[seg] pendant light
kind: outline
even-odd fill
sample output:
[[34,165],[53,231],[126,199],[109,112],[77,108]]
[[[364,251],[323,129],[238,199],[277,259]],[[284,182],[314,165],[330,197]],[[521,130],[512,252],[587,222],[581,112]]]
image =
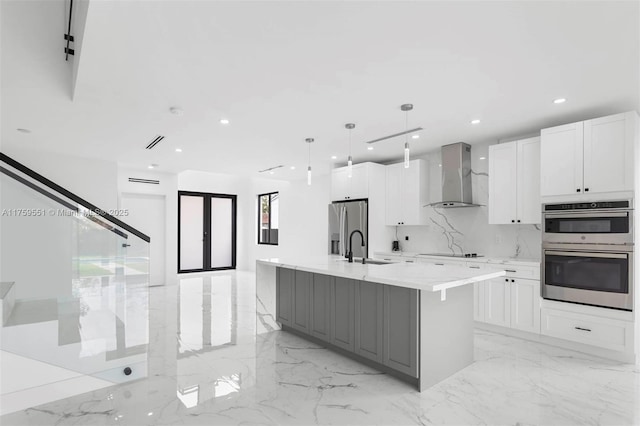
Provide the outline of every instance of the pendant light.
[[311,158],[311,152],[310,154],[311,145],[314,141],[314,139],[312,138],[308,138],[304,140],[308,145],[308,158],[307,179],[307,185],[311,185],[312,181],[312,177]]
[[[409,144],[408,133],[405,134],[404,157],[404,168],[409,168],[410,164],[410,149]],[[408,112],[413,109],[413,104],[404,104],[399,108],[405,112],[405,130],[407,131],[409,130],[408,123]]]
[[351,152],[351,147],[352,131],[355,127],[355,123],[347,123],[346,125],[345,123],[345,128],[349,130],[349,153],[347,165],[347,173],[348,179],[352,177],[353,164]]

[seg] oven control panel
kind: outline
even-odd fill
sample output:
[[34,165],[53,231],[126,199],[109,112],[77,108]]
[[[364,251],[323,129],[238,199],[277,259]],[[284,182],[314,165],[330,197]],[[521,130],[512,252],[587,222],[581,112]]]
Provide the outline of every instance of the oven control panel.
[[630,208],[630,203],[629,199],[624,201],[612,201],[590,202],[571,203],[553,204],[544,204],[544,211],[565,211],[578,210],[601,209],[626,209]]

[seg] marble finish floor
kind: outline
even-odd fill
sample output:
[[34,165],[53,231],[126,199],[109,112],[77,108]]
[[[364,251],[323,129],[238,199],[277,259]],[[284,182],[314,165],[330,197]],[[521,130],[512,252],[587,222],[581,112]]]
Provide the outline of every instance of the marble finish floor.
[[288,333],[279,331],[256,335],[255,275],[247,272],[225,272],[183,278],[178,286],[152,288],[150,292],[150,332],[148,377],[31,408],[0,417],[1,425],[91,425],[114,424],[139,425],[153,424],[172,425],[272,425],[346,424],[350,425],[505,424],[573,425],[596,424],[627,425],[640,424],[640,368],[594,358],[575,352],[482,331],[475,333],[476,363],[422,393],[402,382]]

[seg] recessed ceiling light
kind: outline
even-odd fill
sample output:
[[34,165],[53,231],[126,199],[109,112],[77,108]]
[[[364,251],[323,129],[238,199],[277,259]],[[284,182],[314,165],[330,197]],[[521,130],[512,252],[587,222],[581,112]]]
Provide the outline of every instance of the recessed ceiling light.
[[230,123],[231,122],[227,119],[223,118],[224,119],[220,119],[220,123],[224,125],[226,125]]
[[442,164],[438,164],[439,167],[442,167]]
[[296,167],[294,166],[290,166],[290,170],[295,170]]
[[558,98],[553,101],[554,104],[560,104],[566,102],[566,99],[564,98]]
[[335,160],[336,158],[337,160],[337,156],[333,155],[332,157],[331,155],[331,159]]
[[480,122],[480,120],[479,119],[475,119],[471,121],[471,124],[479,124]]
[[414,134],[413,136],[412,134],[412,139],[419,139],[420,137],[420,135],[418,134]]
[[27,134],[31,133],[31,130],[24,128],[17,128],[17,131],[23,133]]
[[148,168],[149,169],[153,169],[158,167],[160,165],[153,163],[149,165]]
[[479,157],[480,160],[484,160],[487,158],[483,156],[484,157]]
[[370,151],[374,149],[374,147],[372,146],[368,146],[367,149],[368,150]]
[[176,147],[175,152],[180,153],[182,152],[182,149],[181,148],[177,148]]
[[274,173],[274,171],[272,170],[268,172],[270,173],[269,174],[273,175]]
[[177,107],[171,107],[170,110],[171,113],[175,115],[180,116],[184,115],[184,111],[181,108]]

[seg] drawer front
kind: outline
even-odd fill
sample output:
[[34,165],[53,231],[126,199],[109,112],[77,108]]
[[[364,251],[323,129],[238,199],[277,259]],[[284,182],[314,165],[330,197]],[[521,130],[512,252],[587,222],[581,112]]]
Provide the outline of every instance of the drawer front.
[[632,343],[632,324],[616,320],[583,315],[575,313],[542,308],[541,334],[545,335],[617,351],[626,351]]
[[538,267],[519,266],[505,265],[499,265],[507,271],[507,276],[511,278],[519,278],[539,280],[540,278],[540,268]]
[[465,266],[465,261],[461,260],[453,260],[449,258],[425,258],[417,257],[416,260],[418,263],[422,263],[442,266],[446,265],[447,266]]

